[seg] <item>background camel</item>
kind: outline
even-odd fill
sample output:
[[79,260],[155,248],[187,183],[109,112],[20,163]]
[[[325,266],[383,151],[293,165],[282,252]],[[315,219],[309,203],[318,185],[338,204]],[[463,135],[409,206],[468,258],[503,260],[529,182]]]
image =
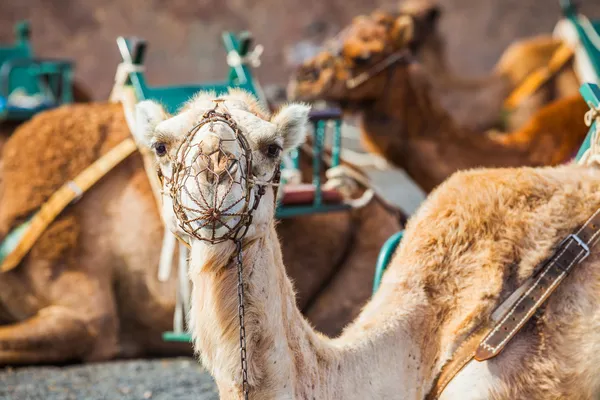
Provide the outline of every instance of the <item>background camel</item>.
[[[52,224],[19,267],[0,276],[0,364],[54,362],[74,360],[87,361],[149,355],[174,355],[188,352],[189,345],[163,343],[161,333],[171,329],[175,300],[175,272],[168,283],[159,283],[156,276],[163,228],[140,158],[136,153],[114,169]],[[374,266],[380,247],[389,236],[400,228],[397,217],[374,200],[365,208],[349,212],[315,215],[281,221],[277,231],[289,243],[284,252],[299,291],[299,306],[319,330],[334,335],[355,316],[369,296]],[[71,105],[40,114],[18,128],[5,145],[2,185],[0,189],[0,237],[38,208],[53,191],[130,134],[120,104]]]
[[[542,35],[517,41],[506,49],[489,76],[471,77],[458,74],[450,67],[446,50],[446,40],[439,30],[438,23],[443,14],[436,2],[415,0],[402,2],[399,13],[379,10],[367,16],[356,17],[350,25],[344,29],[332,43],[338,48],[329,49],[345,63],[362,71],[367,71],[376,67],[381,60],[376,56],[386,48],[387,55],[408,48],[430,76],[430,81],[437,91],[440,103],[461,125],[478,131],[496,128],[511,131],[522,127],[539,108],[553,100],[578,94],[579,83],[570,61],[560,71],[531,96],[508,113],[503,110],[504,99],[533,71],[546,65],[563,42],[548,35]],[[314,70],[326,72],[333,65],[322,65],[309,61],[299,74],[310,73]],[[360,108],[364,105],[356,102],[349,96],[341,100],[348,105],[355,103],[355,107]],[[402,28],[408,16],[412,21],[412,29],[408,32]],[[333,45],[325,46],[326,51]]]
[[[366,70],[360,63],[348,61],[344,53],[323,52],[305,64],[289,87],[289,96],[303,100],[326,100],[340,103],[346,112],[357,112],[361,117],[361,137],[367,149],[381,155],[407,172],[425,191],[429,191],[457,170],[481,166],[495,167],[528,165],[532,166],[556,164],[569,160],[577,151],[588,131],[582,119],[587,107],[579,95],[565,99],[539,112],[523,130],[500,138],[495,134],[477,134],[462,126],[441,106],[438,95],[424,67],[412,60],[410,53],[406,53],[404,58],[381,73],[373,76],[363,84],[355,88],[349,89],[346,82]],[[395,52],[395,48],[388,46],[375,46],[369,41],[348,34],[342,47],[367,52],[372,63],[376,64]],[[396,37],[410,37],[413,28],[410,20],[402,17],[395,22]]]
[[[286,273],[273,217],[273,187],[268,185],[244,240],[243,267],[249,398],[271,399],[290,398],[346,399],[391,398],[423,399],[444,365],[459,344],[481,324],[491,321],[493,311],[551,255],[555,246],[592,216],[600,208],[600,173],[597,169],[572,165],[559,167],[477,170],[457,173],[432,193],[408,225],[403,242],[383,278],[382,286],[358,317],[337,339],[327,339],[313,330],[295,306],[293,286]],[[600,392],[600,378],[597,373],[600,318],[600,250],[594,248],[590,257],[574,268],[541,310],[493,360],[470,363],[449,385],[442,399],[517,398],[539,399],[558,398],[595,398]],[[223,208],[236,203],[249,179],[268,182],[279,162],[278,153],[268,151],[273,146],[281,146],[284,151],[300,144],[307,123],[308,107],[291,104],[271,118],[253,113],[248,98],[235,93],[224,97],[216,111],[230,113],[251,145],[253,161],[248,170],[240,166],[221,180],[211,180],[204,174],[193,175],[200,181],[185,178],[196,168],[206,168],[194,152],[180,153],[177,146],[185,140],[209,154],[221,140],[233,136],[233,130],[223,123],[205,124],[191,136],[190,131],[214,105],[212,95],[196,97],[183,112],[171,118],[156,103],[144,102],[138,105],[139,133],[156,152],[161,170],[172,183],[165,187],[163,214],[171,229],[182,236],[197,225],[189,225],[201,200],[215,191],[222,196]],[[190,271],[193,289],[190,317],[196,350],[215,379],[222,399],[242,399],[237,291],[238,275],[234,245],[230,240],[215,245],[198,239],[225,232],[222,228],[203,227],[189,237],[192,245]],[[243,153],[237,141],[229,141],[226,151],[240,161]],[[176,161],[185,172],[180,179],[171,174]],[[231,181],[240,179],[241,187],[227,189]],[[212,167],[215,174],[230,166],[226,164]],[[186,211],[175,213],[173,203],[186,207]],[[222,222],[231,225],[236,217]]]
[[[4,121],[0,123],[0,166],[2,162],[2,150],[5,143],[20,123],[12,121]],[[73,99],[75,103],[85,103],[91,101],[91,96],[88,88],[83,85],[77,81],[73,81]],[[1,167],[0,170],[0,183],[2,179]]]

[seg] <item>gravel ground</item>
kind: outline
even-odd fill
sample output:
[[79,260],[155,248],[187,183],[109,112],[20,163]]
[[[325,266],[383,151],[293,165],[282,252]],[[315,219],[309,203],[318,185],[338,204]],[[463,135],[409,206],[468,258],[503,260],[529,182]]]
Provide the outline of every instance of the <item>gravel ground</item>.
[[23,400],[141,400],[147,399],[158,400],[217,400],[218,396],[212,377],[192,358],[174,358],[168,359],[123,361],[61,367],[33,367],[0,369],[0,399]]

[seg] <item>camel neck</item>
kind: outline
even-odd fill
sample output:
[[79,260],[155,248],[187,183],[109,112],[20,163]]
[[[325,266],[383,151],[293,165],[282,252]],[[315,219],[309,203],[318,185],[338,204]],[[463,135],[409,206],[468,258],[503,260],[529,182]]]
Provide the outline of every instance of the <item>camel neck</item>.
[[[285,399],[324,398],[330,399],[369,398],[372,393],[403,394],[412,391],[417,380],[418,352],[404,330],[380,329],[376,337],[369,337],[369,329],[359,324],[337,339],[330,339],[314,331],[297,308],[292,285],[285,272],[275,228],[272,223],[264,236],[246,249],[243,255],[245,288],[245,322],[251,399]],[[235,265],[223,266],[234,253],[233,244],[209,245],[197,242],[193,244],[190,274],[193,285],[190,323],[195,347],[203,363],[212,374],[218,386],[221,399],[240,399],[241,378],[238,312],[237,277]],[[380,372],[390,364],[390,356],[395,366],[393,371],[386,371],[390,378],[381,380]],[[385,387],[371,387],[365,382],[374,382]]]
[[521,147],[504,145],[480,133],[473,132],[460,126],[441,105],[425,73],[418,66],[414,65],[403,71],[399,70],[392,74],[385,93],[377,100],[363,109],[362,120],[362,138],[367,149],[379,154],[405,170],[424,190],[430,191],[452,173],[460,169],[484,166],[515,166],[520,164],[525,151]]

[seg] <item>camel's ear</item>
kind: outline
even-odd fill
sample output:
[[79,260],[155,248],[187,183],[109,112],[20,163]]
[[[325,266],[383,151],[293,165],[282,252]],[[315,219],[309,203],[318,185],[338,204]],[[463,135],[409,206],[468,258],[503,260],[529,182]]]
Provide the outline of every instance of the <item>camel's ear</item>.
[[156,127],[159,123],[169,118],[167,113],[161,105],[148,99],[137,104],[135,108],[135,113],[136,125],[134,134],[138,143],[149,147]]
[[406,15],[401,15],[395,20],[391,31],[391,35],[398,47],[402,47],[406,46],[413,40],[414,34],[414,26],[413,17]]
[[297,147],[304,142],[307,128],[308,130],[308,117],[310,110],[310,106],[299,103],[284,105],[272,119],[271,122],[275,124],[278,134],[282,136],[284,140],[284,153]]

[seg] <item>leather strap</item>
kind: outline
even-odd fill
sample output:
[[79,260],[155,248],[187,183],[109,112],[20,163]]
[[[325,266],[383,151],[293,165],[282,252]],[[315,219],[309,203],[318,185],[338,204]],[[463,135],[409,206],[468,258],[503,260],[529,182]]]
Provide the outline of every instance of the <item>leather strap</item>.
[[449,382],[472,360],[484,361],[494,357],[500,353],[508,343],[531,318],[575,266],[583,261],[589,254],[600,238],[600,208],[576,232],[566,237],[558,246],[554,254],[542,264],[542,266],[534,276],[516,290],[513,294],[519,294],[516,298],[512,295],[499,306],[497,310],[507,310],[497,322],[492,321],[485,325],[476,329],[474,333],[465,340],[454,353],[452,359],[445,364],[427,397],[428,400],[438,399]]
[[135,151],[137,147],[133,139],[127,138],[84,170],[71,181],[67,182],[52,195],[29,220],[18,228],[21,234],[16,245],[0,264],[0,274],[16,268],[44,231],[67,206],[77,199],[111,170]]

